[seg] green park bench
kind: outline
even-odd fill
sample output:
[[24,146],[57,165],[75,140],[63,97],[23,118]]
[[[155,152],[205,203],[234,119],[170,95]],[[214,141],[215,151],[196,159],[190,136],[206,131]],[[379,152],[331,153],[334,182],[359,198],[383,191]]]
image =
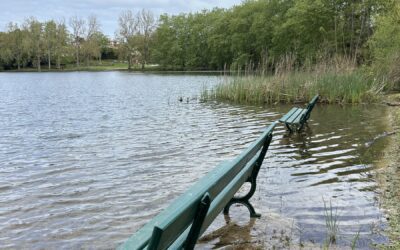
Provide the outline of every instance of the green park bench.
[[[229,214],[229,209],[232,204],[242,204],[248,208],[251,217],[259,217],[254,208],[249,201],[255,192],[256,188],[256,179],[261,166],[271,141],[273,130],[276,125],[276,121],[267,127],[260,137],[232,161],[224,161],[195,184],[186,192],[175,200],[172,204],[160,213],[140,229],[117,249],[147,249],[151,250],[166,249],[193,249],[198,239],[205,231],[222,210],[225,214]],[[236,193],[245,182],[249,182],[251,186],[247,194],[240,197],[235,196]]]
[[300,108],[298,107],[294,107],[279,120],[280,122],[285,124],[288,130],[291,132],[294,130],[300,131],[309,118],[312,110],[317,102],[319,98],[319,95],[315,95],[317,96],[314,96],[305,109]]

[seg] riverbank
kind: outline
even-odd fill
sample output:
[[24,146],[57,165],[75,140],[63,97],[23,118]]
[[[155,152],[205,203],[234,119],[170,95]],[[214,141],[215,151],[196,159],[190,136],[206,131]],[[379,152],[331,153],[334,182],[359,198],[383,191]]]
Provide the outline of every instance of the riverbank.
[[[141,64],[135,64],[131,65],[131,69],[128,69],[128,64],[126,61],[112,60],[106,60],[99,61],[95,60],[91,60],[88,64],[87,62],[82,62],[79,67],[74,63],[63,64],[59,69],[54,65],[52,65],[50,70],[47,65],[42,64],[40,72],[64,72],[87,71],[91,72],[114,71],[160,71],[164,70],[157,64],[146,64],[143,69]],[[38,69],[35,67],[26,67],[19,69],[9,69],[5,70],[0,68],[0,72],[38,72]]]
[[14,73],[22,73],[27,72],[31,73],[54,72],[107,72],[111,71],[132,72],[160,73],[173,74],[216,74],[221,75],[238,74],[236,73],[227,71],[215,70],[173,70],[162,68],[158,66],[147,66],[143,69],[140,67],[134,67],[128,70],[127,65],[120,66],[122,65],[109,66],[111,65],[94,65],[92,66],[81,66],[83,67],[70,66],[60,69],[54,68],[50,69],[46,68],[42,68],[40,72],[38,72],[37,68],[23,68],[19,70],[15,69],[11,70],[0,70],[0,72],[5,73],[9,72]]
[[400,106],[393,105],[400,103],[400,94],[392,94],[385,97],[386,101],[390,107],[387,117],[390,131],[394,135],[389,138],[389,142],[383,155],[382,164],[378,173],[378,177],[382,185],[382,202],[384,207],[387,212],[387,218],[389,226],[387,232],[390,240],[390,244],[380,247],[384,249],[400,249],[400,206],[399,208],[400,200],[400,165],[399,167],[400,159]]

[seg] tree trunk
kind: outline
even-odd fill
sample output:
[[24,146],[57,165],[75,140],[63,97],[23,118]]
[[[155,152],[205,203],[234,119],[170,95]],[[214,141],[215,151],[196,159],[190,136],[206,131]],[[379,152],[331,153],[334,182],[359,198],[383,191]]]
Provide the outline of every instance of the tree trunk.
[[51,53],[49,49],[48,54],[48,69],[51,70]]
[[362,35],[364,27],[365,17],[366,19],[365,14],[361,17],[361,24],[359,36],[357,41],[355,45],[354,60],[354,65],[357,61],[357,56],[359,47],[361,43]]
[[20,55],[18,55],[17,58],[17,66],[18,72],[21,68],[20,61]]
[[131,70],[131,57],[129,54],[128,59],[128,70]]
[[57,59],[57,69],[60,69],[61,67],[61,66],[60,63],[61,65],[60,61],[60,57],[58,54]]
[[335,45],[336,55],[338,52],[338,48],[337,33],[337,17],[335,12],[334,23],[334,33],[335,41]]
[[350,41],[350,53],[349,53],[351,57],[353,55],[354,45],[353,37],[354,35],[354,18],[355,12],[354,3],[352,4],[351,15],[351,24]]
[[77,47],[76,52],[76,65],[79,69],[79,47]]
[[38,72],[41,72],[41,63],[40,56],[37,56],[37,66]]

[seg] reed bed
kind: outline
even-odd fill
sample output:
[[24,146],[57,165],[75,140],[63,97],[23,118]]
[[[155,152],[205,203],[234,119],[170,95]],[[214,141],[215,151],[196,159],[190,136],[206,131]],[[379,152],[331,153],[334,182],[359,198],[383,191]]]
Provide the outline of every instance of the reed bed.
[[338,59],[299,68],[295,68],[289,58],[285,59],[282,63],[277,65],[273,73],[267,73],[263,70],[251,73],[247,72],[241,75],[226,77],[216,87],[202,91],[202,99],[205,101],[209,100],[226,101],[238,103],[250,104],[293,103],[309,101],[315,94],[319,94],[322,102],[331,103],[369,103],[378,101],[385,87],[384,83],[378,81],[361,70],[353,66],[353,63],[348,60],[338,60]]

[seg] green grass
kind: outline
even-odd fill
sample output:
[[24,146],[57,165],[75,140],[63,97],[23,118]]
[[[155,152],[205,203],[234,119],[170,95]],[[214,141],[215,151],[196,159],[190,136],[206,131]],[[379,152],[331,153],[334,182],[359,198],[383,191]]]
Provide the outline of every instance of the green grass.
[[279,75],[274,75],[270,76],[262,75],[235,76],[231,78],[227,78],[211,90],[204,90],[202,93],[202,100],[209,100],[228,101],[238,103],[251,104],[274,103],[280,102],[284,103],[307,102],[317,93],[321,95],[321,101],[328,103],[356,103],[373,102],[378,100],[381,94],[383,87],[371,78],[366,76],[360,71],[355,70],[348,72],[338,72],[330,71],[321,73],[317,72],[296,71]]

